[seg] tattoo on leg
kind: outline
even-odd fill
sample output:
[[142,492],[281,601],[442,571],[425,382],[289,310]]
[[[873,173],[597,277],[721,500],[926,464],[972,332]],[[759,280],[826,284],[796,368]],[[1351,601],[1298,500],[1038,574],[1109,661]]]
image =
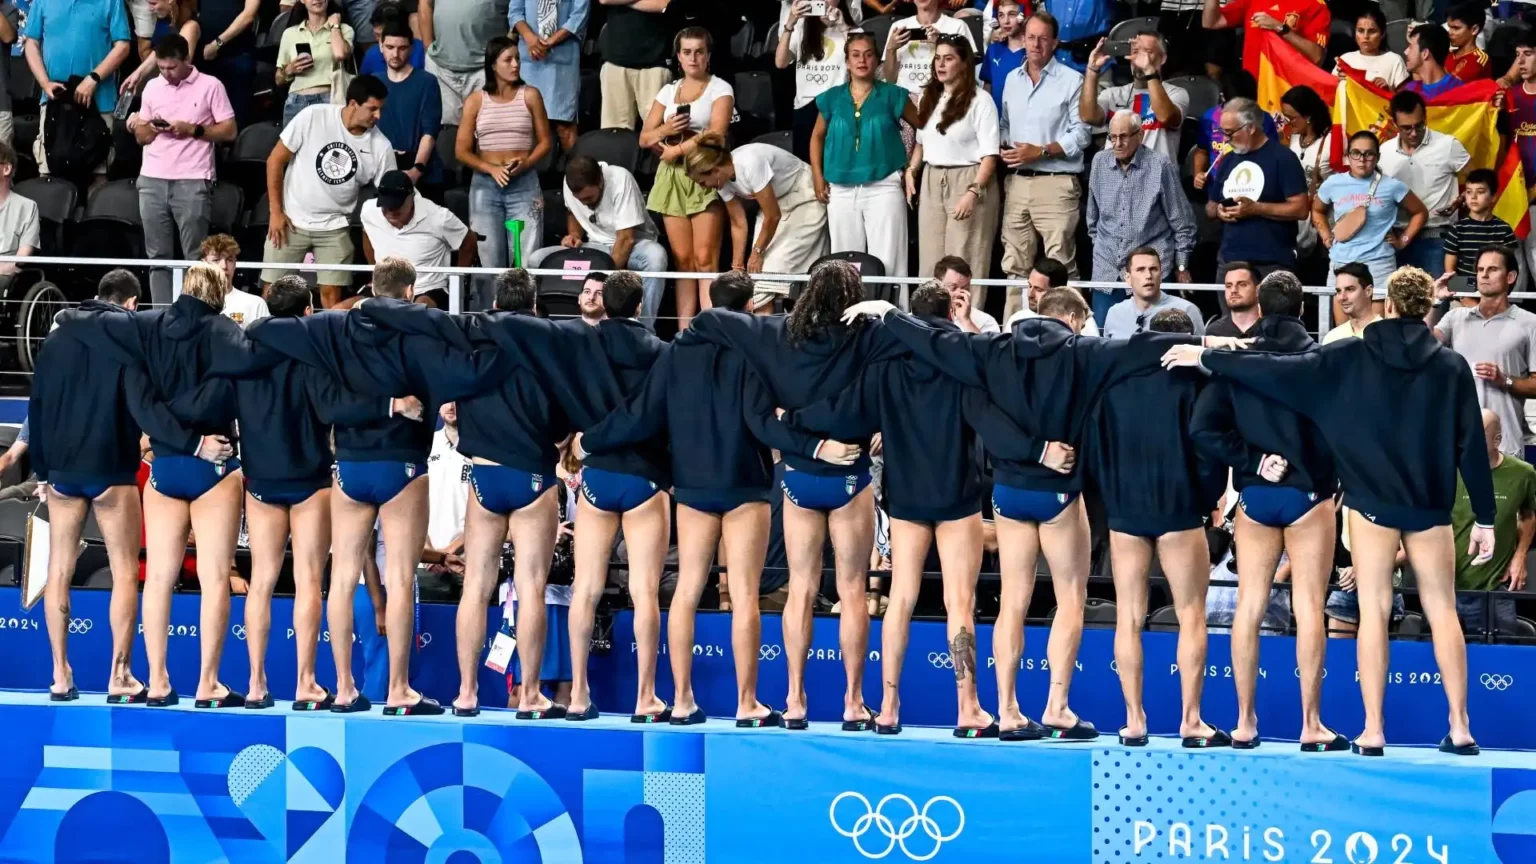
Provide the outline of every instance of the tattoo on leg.
[[967,675],[974,675],[975,659],[975,647],[974,638],[963,626],[950,643],[950,651],[957,681],[965,680]]

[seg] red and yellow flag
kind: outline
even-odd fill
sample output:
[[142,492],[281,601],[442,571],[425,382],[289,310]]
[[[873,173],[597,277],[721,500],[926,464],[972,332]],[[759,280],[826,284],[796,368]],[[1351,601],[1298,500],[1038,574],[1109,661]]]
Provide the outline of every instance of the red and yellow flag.
[[1493,211],[1494,215],[1511,226],[1517,236],[1523,240],[1530,234],[1531,224],[1526,179],[1518,147],[1511,146],[1507,150],[1499,170],[1499,194]]
[[1249,27],[1244,30],[1244,39],[1258,39],[1257,68],[1248,68],[1258,82],[1258,103],[1263,110],[1277,116],[1281,109],[1280,100],[1285,92],[1295,86],[1308,85],[1329,105],[1333,104],[1338,78],[1322,69],[1276,34],[1270,31]]

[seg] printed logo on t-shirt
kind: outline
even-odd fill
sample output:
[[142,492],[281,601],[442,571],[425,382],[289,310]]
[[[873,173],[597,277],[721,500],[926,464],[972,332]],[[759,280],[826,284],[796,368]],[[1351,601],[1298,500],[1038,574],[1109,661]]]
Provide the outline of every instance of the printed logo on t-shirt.
[[359,168],[359,161],[355,151],[344,142],[335,142],[323,145],[316,158],[316,168],[319,178],[328,185],[337,186],[349,182],[357,175]]
[[1265,183],[1265,176],[1261,167],[1250,160],[1239,165],[1225,178],[1223,185],[1223,196],[1228,199],[1247,198],[1254,200],[1260,199]]

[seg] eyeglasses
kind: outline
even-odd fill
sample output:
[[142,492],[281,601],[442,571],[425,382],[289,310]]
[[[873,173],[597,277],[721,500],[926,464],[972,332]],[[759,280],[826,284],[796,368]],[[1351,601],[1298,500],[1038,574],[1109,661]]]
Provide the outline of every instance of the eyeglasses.
[[1230,129],[1221,125],[1220,130],[1223,135],[1229,138],[1233,137],[1245,127],[1239,126],[1231,128]]
[[1398,124],[1397,127],[1400,132],[1405,133],[1415,133],[1427,130],[1427,121],[1426,123],[1410,124]]
[[1378,151],[1366,151],[1351,149],[1347,153],[1349,158],[1364,160],[1371,160],[1379,157]]
[[1142,134],[1140,129],[1129,133],[1110,133],[1107,137],[1108,142],[1112,143],[1127,142],[1136,139]]

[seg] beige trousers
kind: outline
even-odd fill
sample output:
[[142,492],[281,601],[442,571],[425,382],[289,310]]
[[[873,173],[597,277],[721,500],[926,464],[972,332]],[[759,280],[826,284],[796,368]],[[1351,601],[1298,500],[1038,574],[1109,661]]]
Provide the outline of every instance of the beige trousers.
[[[918,203],[919,264],[915,276],[930,277],[939,258],[954,255],[969,262],[977,279],[984,277],[990,264],[993,240],[996,234],[999,210],[999,197],[996,183],[989,184],[982,201],[975,204],[969,217],[960,221],[953,216],[954,208],[975,181],[979,165],[947,167],[928,165],[924,168]],[[987,291],[980,285],[972,288],[973,307],[982,308]]]
[[[1027,177],[1011,174],[1006,177],[1001,233],[1004,251],[1002,261],[1003,269],[1010,277],[1026,279],[1040,252],[1066,265],[1072,278],[1078,278],[1075,243],[1079,218],[1079,199],[1082,190],[1075,175],[1048,175]],[[1002,319],[1006,321],[1023,306],[1023,286],[1009,288]]]

